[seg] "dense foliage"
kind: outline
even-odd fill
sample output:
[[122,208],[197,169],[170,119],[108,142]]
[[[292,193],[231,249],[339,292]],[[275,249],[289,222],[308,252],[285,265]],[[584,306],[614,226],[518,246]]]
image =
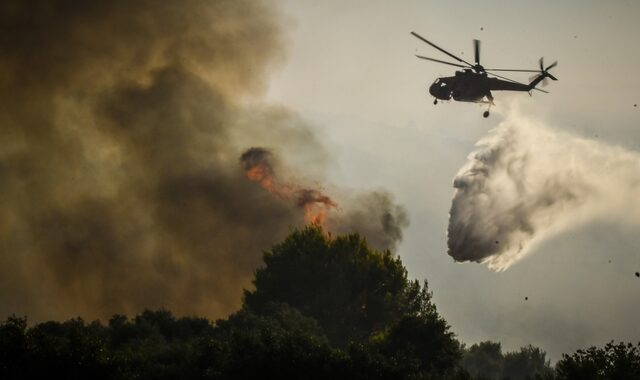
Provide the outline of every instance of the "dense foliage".
[[595,347],[591,347],[585,350],[579,350],[572,355],[563,354],[563,358],[556,364],[557,374],[557,379],[561,380],[576,379],[592,380],[615,379],[640,379],[640,343],[634,345],[630,343],[626,344],[621,342],[617,344],[610,342],[601,348]]
[[503,354],[500,343],[487,341],[472,345],[466,350],[462,361],[462,365],[474,379],[509,379],[514,380],[537,379],[553,379],[553,371],[544,351],[530,345],[523,347],[518,351],[512,352],[508,352]]
[[[279,378],[430,379],[555,379],[544,352],[528,345],[519,351],[503,354],[499,343],[484,342],[465,349],[456,339],[446,322],[437,312],[426,284],[410,281],[400,259],[387,252],[373,251],[357,234],[328,239],[319,228],[310,227],[293,233],[283,242],[264,254],[264,266],[256,271],[253,290],[246,291],[242,309],[225,319],[214,322],[198,317],[175,318],[168,310],[146,311],[131,319],[121,315],[114,315],[106,325],[98,321],[88,323],[79,318],[63,322],[45,322],[29,327],[26,318],[10,317],[0,324],[0,379],[51,378],[82,379],[175,379]],[[639,346],[610,343],[604,349],[592,348],[564,357],[557,365],[557,379],[639,379]]]
[[378,252],[373,250],[357,235],[342,236],[332,239],[326,238],[318,228],[308,228],[301,231],[295,231],[283,242],[264,254],[265,267],[256,270],[254,282],[255,290],[245,292],[244,306],[254,312],[260,313],[266,304],[273,302],[282,302],[298,309],[304,314],[317,320],[333,344],[343,346],[351,342],[366,342],[373,333],[381,331],[404,316],[419,315],[426,320],[439,319],[425,284],[423,289],[417,281],[408,281],[406,271],[399,258],[392,256],[390,252]]

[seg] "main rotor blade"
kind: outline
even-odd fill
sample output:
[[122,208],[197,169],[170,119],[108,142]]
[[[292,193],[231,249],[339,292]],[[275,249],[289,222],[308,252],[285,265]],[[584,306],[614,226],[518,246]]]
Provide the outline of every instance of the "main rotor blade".
[[491,73],[489,74],[499,78],[515,83],[527,86],[527,84],[522,83],[518,81],[511,79],[497,74]]
[[538,73],[541,71],[537,70],[533,70],[517,69],[485,69],[485,71],[497,71],[516,72],[531,72]]
[[473,67],[473,65],[458,57],[439,47],[416,33],[412,31],[411,34],[417,38],[428,44],[433,47],[460,62],[462,62],[466,64],[471,67]]
[[476,65],[479,65],[480,63],[480,40],[474,39],[474,45],[475,61]]
[[423,56],[419,55],[416,55],[416,57],[423,59],[441,63],[453,66],[464,68],[468,67],[463,65],[462,65],[444,61],[436,59]]

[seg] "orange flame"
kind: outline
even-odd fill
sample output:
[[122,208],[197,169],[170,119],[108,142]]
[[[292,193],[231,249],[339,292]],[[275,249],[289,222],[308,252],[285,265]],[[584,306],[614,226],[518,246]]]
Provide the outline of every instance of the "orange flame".
[[246,171],[246,176],[252,181],[257,182],[264,188],[271,192],[275,192],[274,178],[271,174],[269,168],[263,165],[257,165]]
[[294,185],[280,182],[276,176],[274,171],[268,159],[270,156],[270,152],[261,148],[251,148],[241,156],[241,160],[244,166],[246,175],[249,180],[259,183],[262,187],[270,193],[282,199],[295,201],[296,206],[303,210],[304,220],[308,223],[322,227],[326,232],[327,230],[325,225],[328,211],[332,209],[337,208],[337,204],[329,197],[318,190],[314,189],[304,188]]
[[301,189],[297,191],[298,198],[296,202],[298,206],[303,208],[305,220],[308,223],[321,226],[324,230],[327,212],[331,209],[337,207],[337,205],[332,199],[318,191],[313,189]]

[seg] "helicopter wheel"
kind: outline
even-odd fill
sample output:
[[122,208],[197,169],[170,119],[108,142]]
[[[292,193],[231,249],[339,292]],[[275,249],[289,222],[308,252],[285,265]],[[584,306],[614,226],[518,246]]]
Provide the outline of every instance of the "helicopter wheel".
[[483,114],[484,119],[485,118],[488,118],[489,114],[490,115],[489,111],[485,111]]
[[436,105],[437,105],[438,101],[437,99],[434,99],[433,104]]

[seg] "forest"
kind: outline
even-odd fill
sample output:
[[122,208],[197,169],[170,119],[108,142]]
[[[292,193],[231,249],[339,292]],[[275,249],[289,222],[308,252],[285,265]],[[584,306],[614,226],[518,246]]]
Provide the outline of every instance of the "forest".
[[48,378],[53,376],[68,379],[223,379],[234,378],[473,379],[640,379],[640,344],[610,342],[602,347],[588,347],[565,355],[552,366],[542,348],[526,346],[512,352],[503,352],[500,342],[487,341],[468,346],[459,340],[446,321],[438,312],[427,283],[409,279],[400,258],[388,251],[382,252],[371,249],[363,238],[356,234],[331,237],[314,225],[303,229],[293,230],[285,240],[264,253],[262,266],[256,270],[252,289],[245,290],[241,309],[226,318],[215,321],[196,316],[175,317],[170,310],[147,310],[135,316],[115,315],[105,322],[77,318],[62,322],[54,321],[30,324],[26,316],[8,316],[0,325],[0,379]]

